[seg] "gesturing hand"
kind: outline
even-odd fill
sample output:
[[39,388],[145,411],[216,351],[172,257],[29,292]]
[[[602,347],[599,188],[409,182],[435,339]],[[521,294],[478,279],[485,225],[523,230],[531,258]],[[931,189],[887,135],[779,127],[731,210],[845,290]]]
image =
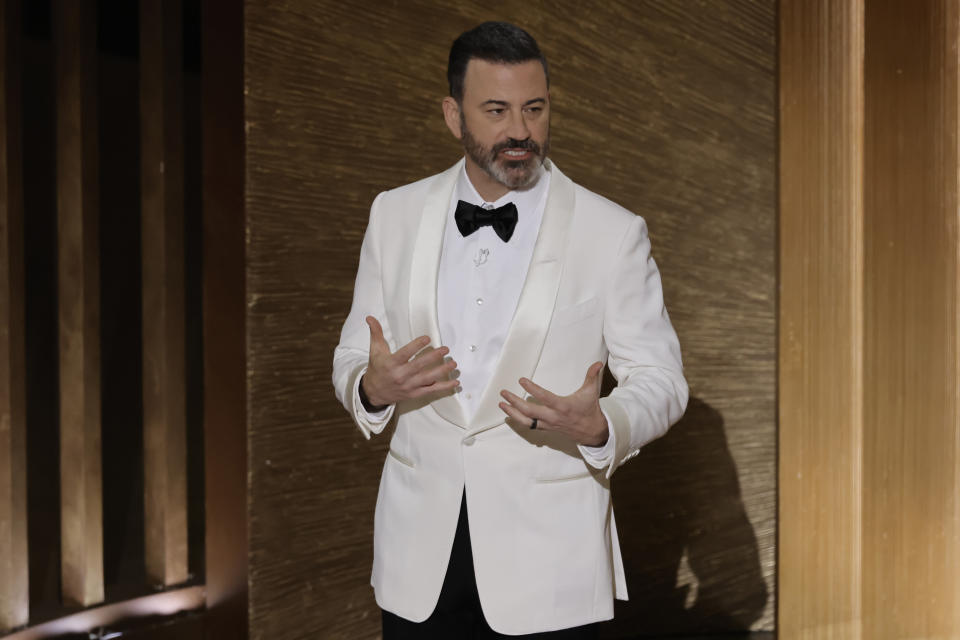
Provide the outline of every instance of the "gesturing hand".
[[384,406],[432,393],[443,392],[456,388],[458,380],[449,380],[449,375],[457,366],[454,361],[444,362],[444,358],[449,352],[448,347],[429,348],[430,338],[426,336],[418,337],[392,354],[378,319],[367,315],[366,321],[370,329],[370,343],[368,367],[360,383],[368,401],[374,406]]
[[501,395],[507,402],[499,402],[499,407],[509,416],[521,424],[530,426],[536,419],[536,428],[561,432],[580,444],[590,446],[601,446],[606,443],[608,436],[608,426],[599,404],[600,382],[600,374],[603,368],[603,362],[595,362],[588,370],[582,386],[572,394],[567,396],[559,396],[543,388],[526,378],[519,379],[520,386],[529,393],[532,400],[526,400],[506,390],[501,390]]

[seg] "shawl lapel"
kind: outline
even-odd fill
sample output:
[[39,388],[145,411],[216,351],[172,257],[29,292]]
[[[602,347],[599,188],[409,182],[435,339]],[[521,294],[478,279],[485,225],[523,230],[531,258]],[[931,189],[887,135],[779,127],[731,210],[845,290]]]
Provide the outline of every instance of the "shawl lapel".
[[[430,188],[425,200],[413,252],[410,275],[409,316],[412,338],[425,335],[430,337],[432,345],[441,345],[437,307],[438,274],[445,228],[451,198],[464,163],[462,160],[438,176]],[[461,406],[454,393],[449,393],[432,401],[431,405],[438,414],[448,421],[461,427],[466,427],[466,420]]]

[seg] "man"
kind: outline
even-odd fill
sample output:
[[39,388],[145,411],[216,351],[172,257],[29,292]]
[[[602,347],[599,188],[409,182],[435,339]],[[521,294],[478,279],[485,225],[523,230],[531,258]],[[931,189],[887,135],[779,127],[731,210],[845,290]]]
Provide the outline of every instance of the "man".
[[[491,21],[461,35],[451,47],[448,70],[450,94],[442,103],[446,125],[463,146],[466,157],[444,173],[380,194],[374,201],[362,247],[353,303],[333,359],[336,394],[367,438],[396,423],[383,470],[375,515],[373,586],[383,614],[384,638],[596,637],[596,622],[613,617],[613,600],[627,595],[609,492],[611,473],[682,416],[687,399],[678,343],[663,304],[661,284],[642,219],[573,183],[548,159],[550,104],[547,64],[532,36],[516,26]],[[607,398],[598,398],[604,360],[619,383]]]

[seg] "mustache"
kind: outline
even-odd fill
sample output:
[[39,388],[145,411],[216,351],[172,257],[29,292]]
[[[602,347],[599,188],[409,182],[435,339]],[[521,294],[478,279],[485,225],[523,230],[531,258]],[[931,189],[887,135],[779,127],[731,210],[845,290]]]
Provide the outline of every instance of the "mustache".
[[509,138],[505,141],[494,145],[491,149],[491,155],[495,157],[502,151],[508,149],[520,149],[527,150],[539,155],[541,151],[540,145],[530,138],[523,140]]

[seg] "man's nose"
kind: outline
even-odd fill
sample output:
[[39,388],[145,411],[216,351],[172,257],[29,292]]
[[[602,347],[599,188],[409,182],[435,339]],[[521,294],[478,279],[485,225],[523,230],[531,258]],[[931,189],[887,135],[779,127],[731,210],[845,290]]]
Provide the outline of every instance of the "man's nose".
[[518,140],[525,140],[530,137],[530,131],[524,118],[522,112],[512,112],[510,122],[507,132],[508,137]]

